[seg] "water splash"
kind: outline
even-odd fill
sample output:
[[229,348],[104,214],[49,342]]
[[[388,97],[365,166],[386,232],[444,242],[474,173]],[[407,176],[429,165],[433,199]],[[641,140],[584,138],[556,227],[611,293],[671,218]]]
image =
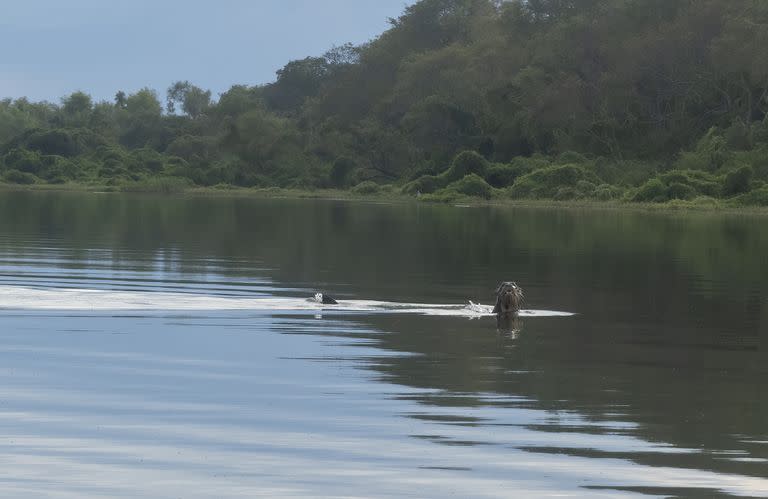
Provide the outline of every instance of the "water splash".
[[[387,313],[404,313],[439,316],[476,317],[493,316],[493,307],[472,302],[465,304],[442,304],[404,303],[368,300],[338,300],[338,305],[325,305],[312,299],[280,297],[215,296],[191,293],[182,293],[59,288],[39,288],[12,286],[0,286],[0,309],[30,310],[105,311],[202,311],[235,310],[300,311],[324,311]],[[542,310],[522,310],[519,315],[531,317],[571,316],[573,313]]]

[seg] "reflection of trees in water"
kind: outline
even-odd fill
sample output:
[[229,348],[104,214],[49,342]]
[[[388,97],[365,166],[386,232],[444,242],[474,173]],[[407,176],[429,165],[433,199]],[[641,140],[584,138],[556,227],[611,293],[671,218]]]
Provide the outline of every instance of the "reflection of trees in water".
[[468,299],[490,302],[497,281],[516,278],[526,289],[530,307],[578,311],[581,316],[565,319],[528,319],[524,326],[494,324],[491,318],[477,321],[400,315],[374,316],[366,320],[383,334],[370,335],[381,348],[395,352],[421,354],[380,358],[370,365],[385,380],[404,385],[445,391],[446,396],[420,397],[422,404],[489,405],[480,393],[500,393],[522,398],[520,404],[551,411],[576,411],[592,421],[623,420],[639,424],[635,431],[643,440],[702,450],[699,454],[627,456],[655,463],[667,458],[690,466],[758,474],[762,463],[735,463],[707,454],[711,450],[743,449],[755,456],[767,457],[765,446],[743,441],[768,437],[768,401],[765,394],[768,312],[765,297],[768,293],[768,231],[756,231],[753,218],[712,214],[664,215],[631,212],[503,209],[486,208],[459,210],[451,207],[422,205],[381,206],[351,203],[49,193],[1,193],[0,198],[0,252],[25,254],[28,242],[44,236],[73,259],[85,261],[93,247],[110,251],[115,265],[148,266],[156,254],[173,255],[176,272],[198,273],[201,260],[214,258],[227,274],[247,273],[263,264],[278,283],[327,283],[327,291],[374,299],[458,301]]
[[[436,288],[443,295],[491,300],[491,289],[500,279],[513,278],[528,286],[540,283],[557,283],[550,303],[577,304],[622,294],[622,302],[631,297],[640,311],[663,314],[669,287],[679,286],[675,293],[685,298],[691,291],[712,297],[764,293],[768,275],[763,255],[768,254],[768,232],[756,230],[754,218],[711,214],[666,215],[632,212],[494,208],[462,210],[451,207],[414,204],[393,206],[317,201],[264,200],[209,198],[9,192],[0,195],[0,224],[8,236],[38,232],[58,240],[75,254],[96,245],[113,250],[116,260],[127,260],[144,252],[177,249],[183,267],[186,258],[213,257],[229,261],[233,272],[244,261],[262,262],[276,269],[277,280],[353,284],[386,298],[434,296]],[[15,238],[9,237],[2,243],[12,252]],[[584,282],[592,285],[592,294],[580,293]]]
[[[580,433],[627,433],[648,442],[669,443],[688,452],[676,453],[608,452],[592,449],[590,456],[626,458],[653,465],[680,466],[763,476],[765,464],[729,461],[723,451],[743,450],[741,457],[768,457],[768,449],[758,442],[768,434],[768,402],[763,395],[766,378],[765,353],[758,350],[754,340],[741,345],[718,345],[677,335],[675,326],[605,322],[595,317],[526,320],[525,328],[515,339],[495,333],[493,319],[482,322],[458,321],[432,317],[408,318],[370,317],[371,326],[391,333],[377,338],[382,348],[400,352],[413,352],[420,355],[390,357],[374,366],[385,381],[445,392],[445,396],[429,395],[420,402],[448,406],[479,406],[494,405],[482,394],[508,395],[522,401],[514,406],[552,411],[556,423],[532,427],[542,431],[572,431]],[[560,426],[556,414],[576,412],[591,423],[626,422],[638,425],[618,430],[615,426]],[[696,325],[696,330],[716,339],[720,327],[708,331],[712,322]],[[557,450],[581,454],[585,449]]]

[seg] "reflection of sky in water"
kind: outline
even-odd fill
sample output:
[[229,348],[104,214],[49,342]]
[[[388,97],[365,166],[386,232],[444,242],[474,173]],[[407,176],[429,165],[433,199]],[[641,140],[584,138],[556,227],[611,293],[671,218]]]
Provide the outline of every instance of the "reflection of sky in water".
[[[170,217],[152,233],[153,207],[137,229],[146,239],[106,230],[121,224],[80,224],[77,200],[49,208],[58,225],[72,219],[83,240],[43,239],[18,228],[0,236],[0,497],[251,497],[255,496],[568,497],[616,497],[642,494],[708,496],[717,491],[731,495],[768,496],[766,426],[760,422],[763,371],[757,337],[744,334],[752,322],[720,329],[678,312],[692,304],[710,321],[719,312],[702,308],[709,296],[721,296],[740,281],[704,279],[691,273],[662,287],[675,269],[651,247],[638,252],[654,261],[632,268],[637,244],[628,238],[613,267],[588,266],[581,256],[619,246],[616,241],[578,249],[571,259],[560,257],[565,243],[554,237],[527,248],[527,231],[485,249],[475,222],[419,208],[425,223],[409,238],[424,259],[397,261],[377,272],[356,261],[344,266],[330,259],[370,253],[370,261],[382,261],[402,245],[402,233],[387,234],[347,253],[341,250],[366,238],[348,237],[346,246],[329,244],[324,232],[337,229],[336,238],[375,226],[379,215],[395,213],[394,209],[331,209],[344,223],[312,231],[327,210],[319,207],[303,229],[270,234],[279,223],[252,224],[255,212],[271,220],[285,209],[261,204],[238,223],[204,239],[210,245],[183,252],[165,239],[149,250],[140,245],[173,231],[180,221]],[[520,337],[497,335],[495,321],[465,308],[462,299],[489,300],[484,285],[496,278],[499,258],[515,243],[509,274],[523,280],[540,307],[578,311],[576,318],[527,317]],[[564,220],[547,233],[547,218],[520,217],[495,235],[532,225],[534,234],[558,235],[577,225]],[[325,278],[343,305],[330,311],[296,297],[310,296]],[[481,241],[470,258],[477,264],[456,269],[468,241]],[[447,251],[426,251],[452,234],[463,241]],[[751,405],[739,390],[725,405],[717,400],[743,385],[759,402]],[[701,424],[677,421],[700,410],[715,414]],[[418,302],[459,304],[426,307],[393,302],[404,295]],[[227,200],[212,204],[224,210],[216,220],[230,220]],[[741,302],[722,300],[733,317]],[[267,258],[247,257],[260,243]],[[585,293],[580,280],[598,276]],[[8,210],[0,213],[0,223],[15,220]],[[641,225],[642,241],[654,232]],[[185,224],[178,234],[193,234]]]
[[264,275],[271,270],[263,266],[254,267],[253,262],[229,261],[228,265],[238,267],[241,271],[249,274],[247,278],[236,280],[222,276],[222,260],[214,258],[183,259],[176,251],[157,251],[153,256],[134,251],[89,250],[78,252],[60,248],[54,248],[46,246],[27,248],[17,254],[0,254],[0,285],[15,286],[41,286],[76,287],[87,281],[89,289],[127,290],[183,292],[196,291],[216,295],[218,291],[233,292],[267,293],[274,290],[268,278],[256,278],[253,274]]
[[[423,406],[417,397],[431,392],[375,381],[365,366],[389,355],[354,337],[366,330],[353,320],[315,319],[310,315],[276,315],[242,312],[117,316],[101,314],[3,313],[0,425],[3,465],[0,469],[0,495],[13,496],[36,494],[76,498],[84,495],[205,497],[209,496],[387,494],[429,496],[508,496],[513,487],[516,494],[618,495],[617,491],[579,489],[586,486],[708,487],[736,494],[768,494],[768,480],[701,471],[637,465],[622,459],[578,457],[557,453],[534,453],[519,449],[542,447],[583,449],[628,453],[696,452],[632,437],[632,424],[587,421],[576,412],[554,414],[530,408],[522,398],[475,394],[488,405],[467,408]],[[540,432],[531,426],[551,423],[553,417],[574,432]],[[602,434],[578,432],[579,427],[602,426]],[[346,333],[343,340],[329,334]]]

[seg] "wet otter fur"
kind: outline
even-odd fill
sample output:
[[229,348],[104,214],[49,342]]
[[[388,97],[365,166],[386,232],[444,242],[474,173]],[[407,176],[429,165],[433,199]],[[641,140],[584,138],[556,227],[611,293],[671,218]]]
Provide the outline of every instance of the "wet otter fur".
[[496,291],[497,298],[493,311],[493,313],[501,315],[504,314],[516,314],[521,308],[524,301],[524,297],[523,290],[514,282],[501,282]]
[[328,295],[323,293],[316,293],[314,296],[311,300],[317,302],[317,303],[328,304],[338,304],[338,302],[334,299]]

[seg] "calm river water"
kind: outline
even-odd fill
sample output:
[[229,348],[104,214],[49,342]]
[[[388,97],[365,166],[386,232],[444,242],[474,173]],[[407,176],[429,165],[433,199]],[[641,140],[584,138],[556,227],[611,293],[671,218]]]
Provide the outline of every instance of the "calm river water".
[[[372,204],[324,201],[175,198],[134,195],[0,192],[0,497],[449,497],[768,497],[768,218],[755,216]],[[528,309],[518,321],[501,324],[467,301],[490,305],[499,280],[515,280],[525,289]],[[333,295],[341,305],[324,307],[305,301],[317,290]]]

